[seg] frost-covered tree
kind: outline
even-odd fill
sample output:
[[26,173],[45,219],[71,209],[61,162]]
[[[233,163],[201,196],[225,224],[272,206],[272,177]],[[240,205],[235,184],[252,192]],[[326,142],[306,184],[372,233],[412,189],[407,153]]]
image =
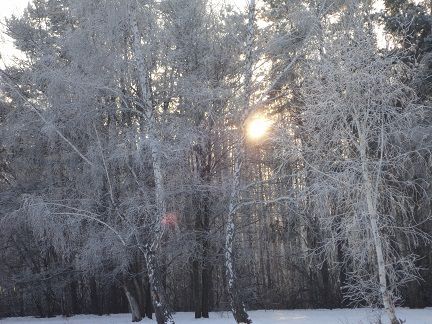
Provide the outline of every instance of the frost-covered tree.
[[415,91],[403,82],[411,73],[399,56],[379,53],[375,38],[370,30],[368,18],[351,6],[347,13],[341,15],[339,22],[331,25],[325,39],[323,53],[310,63],[304,72],[305,78],[302,88],[303,108],[301,115],[305,137],[301,150],[310,183],[306,184],[307,198],[312,202],[323,227],[329,231],[329,240],[324,247],[335,253],[335,244],[343,244],[346,252],[345,261],[349,266],[345,295],[352,301],[382,304],[392,323],[399,323],[395,313],[395,305],[398,300],[398,289],[407,282],[416,278],[415,255],[401,255],[397,238],[398,231],[408,239],[427,239],[427,235],[419,230],[419,224],[415,221],[411,207],[413,195],[406,194],[422,190],[421,183],[405,183],[401,176],[406,164],[427,147],[421,148],[414,152],[408,149],[426,108],[418,103]]
[[[166,241],[166,226],[179,215],[183,207],[175,203],[181,196],[177,188],[185,185],[179,180],[188,170],[188,154],[199,154],[201,148],[211,149],[207,141],[202,141],[200,131],[205,123],[224,125],[223,114],[218,121],[213,114],[206,114],[205,106],[211,104],[216,111],[223,109],[228,94],[227,85],[231,82],[226,76],[233,73],[226,68],[232,64],[227,58],[238,57],[238,45],[232,35],[235,25],[226,29],[231,33],[219,33],[221,16],[209,15],[203,2],[196,16],[184,8],[185,3],[176,1],[147,4],[137,1],[124,2],[108,1],[101,4],[85,1],[57,3],[55,15],[62,13],[66,17],[59,22],[71,22],[62,29],[50,30],[52,23],[39,25],[41,20],[55,19],[49,6],[55,3],[41,1],[33,4],[22,19],[13,19],[10,23],[10,34],[24,45],[28,43],[27,37],[40,37],[40,42],[46,41],[48,36],[34,31],[39,29],[54,39],[45,47],[21,48],[32,59],[18,79],[13,69],[4,73],[5,89],[19,111],[27,110],[36,115],[36,127],[31,130],[43,136],[41,129],[47,133],[52,142],[47,151],[38,151],[55,162],[62,161],[62,166],[43,159],[37,164],[45,168],[51,182],[47,186],[50,190],[42,194],[33,190],[30,194],[44,199],[25,205],[30,217],[51,219],[59,225],[73,218],[102,227],[112,239],[99,255],[102,263],[109,254],[109,247],[120,245],[125,254],[117,274],[124,278],[137,261],[135,249],[143,253],[158,322],[171,322],[161,274],[163,270],[157,264],[164,255],[162,243]],[[143,314],[137,305],[141,294],[125,282],[124,286],[134,320],[140,320]],[[94,233],[90,231],[76,246],[77,259],[81,260],[79,249],[93,251]],[[209,18],[205,23],[210,29],[205,37],[197,36],[199,31],[193,28],[193,22]],[[207,181],[211,170],[210,161],[207,166],[203,165],[199,177]],[[205,96],[189,89],[190,81],[203,88]],[[197,62],[190,60],[190,66],[185,66],[184,58],[201,57]],[[23,91],[20,85],[26,81],[32,84]],[[177,35],[179,29],[184,31],[183,39]],[[166,176],[176,170],[178,176]],[[204,156],[213,156],[214,152],[208,151]],[[76,170],[81,170],[81,175],[73,176]],[[191,47],[194,38],[199,46]],[[33,206],[39,212],[29,212]],[[230,52],[221,47],[231,46]],[[59,215],[54,220],[50,215]]]
[[[142,0],[33,0],[22,17],[7,19],[8,32],[24,57],[0,71],[0,230],[0,279],[0,315],[38,315],[131,312],[133,322],[155,313],[158,323],[172,322],[171,311],[195,311],[195,317],[209,317],[212,310],[232,310],[236,322],[251,322],[244,308],[339,307],[354,302],[385,305],[391,316],[394,304],[404,297],[411,306],[429,306],[430,264],[426,233],[430,232],[430,112],[426,109],[428,97],[411,88],[420,75],[405,65],[407,52],[391,53],[377,49],[372,29],[377,17],[369,15],[369,3],[346,1],[250,1],[248,8],[234,9],[211,1],[191,0],[146,1]],[[274,122],[259,141],[246,137],[254,121],[267,117]],[[421,294],[413,295],[416,285],[403,283],[419,274],[426,280]]]

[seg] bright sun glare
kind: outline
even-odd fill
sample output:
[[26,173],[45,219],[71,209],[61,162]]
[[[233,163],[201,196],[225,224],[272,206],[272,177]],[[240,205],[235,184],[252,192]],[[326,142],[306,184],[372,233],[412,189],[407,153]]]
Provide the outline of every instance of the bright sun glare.
[[261,116],[258,116],[253,118],[248,122],[247,127],[247,135],[249,139],[254,140],[258,140],[264,137],[268,131],[271,125],[271,121]]

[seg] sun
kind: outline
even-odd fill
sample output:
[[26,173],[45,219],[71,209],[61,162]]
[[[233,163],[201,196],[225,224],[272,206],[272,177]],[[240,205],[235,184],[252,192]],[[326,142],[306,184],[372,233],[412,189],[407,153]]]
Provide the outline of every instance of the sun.
[[258,140],[262,138],[267,134],[269,129],[271,125],[271,121],[262,116],[255,116],[248,122],[246,127],[247,137],[252,140]]

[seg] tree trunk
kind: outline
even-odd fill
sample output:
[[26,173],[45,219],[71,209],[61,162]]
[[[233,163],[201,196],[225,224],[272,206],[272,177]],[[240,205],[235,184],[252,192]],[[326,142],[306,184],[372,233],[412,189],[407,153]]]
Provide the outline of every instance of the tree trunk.
[[145,300],[143,288],[139,279],[135,277],[134,279],[133,277],[133,284],[135,292],[136,292],[137,300],[141,316],[143,317],[146,315],[144,315],[146,311],[145,308]]
[[234,317],[237,323],[245,323],[250,324],[252,322],[247,313],[243,302],[239,293],[239,289],[235,272],[234,255],[233,250],[234,246],[235,228],[235,222],[234,217],[236,213],[236,209],[238,208],[240,192],[239,191],[240,174],[243,155],[241,148],[240,148],[235,157],[236,159],[234,169],[233,182],[230,199],[228,214],[225,245],[225,267],[227,280],[228,292],[231,305],[231,309]]
[[210,269],[208,269],[208,265],[204,265],[202,272],[202,317],[205,318],[209,318],[209,305],[210,285],[211,277],[210,273]]
[[155,253],[158,250],[160,241],[163,233],[161,227],[161,222],[166,213],[166,206],[161,158],[159,150],[159,141],[156,135],[157,123],[151,97],[151,90],[149,77],[149,73],[144,60],[144,54],[141,47],[141,35],[139,31],[136,14],[137,8],[132,4],[130,14],[133,39],[133,49],[135,60],[137,67],[139,85],[141,92],[141,97],[144,107],[144,114],[147,120],[148,132],[147,137],[151,152],[153,172],[155,184],[156,216],[155,228],[153,236],[150,240],[151,244],[146,244],[142,249],[147,266],[153,302],[156,318],[158,324],[174,323],[170,310],[167,305],[167,299],[165,295],[165,290],[162,283],[160,271]]
[[203,231],[203,240],[202,271],[202,275],[201,279],[202,287],[202,291],[201,295],[202,299],[201,307],[202,317],[209,318],[209,305],[210,291],[211,271],[209,261],[209,240],[208,240],[210,211],[208,197],[206,197],[204,202],[205,210],[204,208]]
[[378,194],[374,188],[369,170],[367,164],[368,160],[366,150],[367,144],[363,134],[362,135],[360,122],[357,120],[356,124],[359,132],[359,145],[363,182],[364,180],[364,187],[368,213],[375,250],[376,254],[376,258],[380,288],[380,292],[385,310],[392,324],[400,324],[400,322],[397,318],[395,312],[395,307],[392,294],[388,287],[387,278],[386,267],[381,235],[378,223],[378,215],[377,208]]
[[90,291],[91,307],[91,311],[99,315],[102,315],[101,307],[100,306],[99,299],[97,291],[97,286],[96,279],[93,277],[91,277],[90,282]]
[[162,283],[156,257],[154,253],[148,248],[144,250],[144,254],[147,265],[149,276],[149,280],[150,284],[154,310],[155,312],[156,320],[158,324],[175,324],[171,312],[167,305],[168,305],[165,293],[165,290]]
[[[209,228],[209,213],[210,213],[208,192],[206,192],[200,200],[201,204],[201,208],[196,216],[195,223],[195,232],[198,249],[196,257],[192,264],[193,295],[195,314],[195,318],[202,318],[200,317],[209,318],[209,279],[210,281],[208,260],[209,248],[208,236]],[[201,172],[201,179],[205,181],[206,184],[209,184],[209,177],[210,169],[206,165]],[[206,158],[201,156],[201,163]]]
[[77,281],[73,279],[72,280],[70,284],[70,289],[71,305],[71,309],[72,315],[78,314],[79,312],[78,305],[77,286]]
[[139,305],[134,295],[130,289],[125,285],[124,287],[123,287],[129,304],[129,308],[132,315],[132,322],[138,322],[142,320],[142,317]]
[[198,259],[194,259],[192,263],[193,283],[192,281],[193,291],[193,297],[195,314],[195,318],[201,318],[202,316],[202,291],[201,274],[200,263]]
[[[197,238],[198,244],[201,248],[197,257],[192,263],[192,269],[193,299],[195,314],[195,318],[209,318],[209,295],[210,291],[209,286],[211,278],[210,273],[210,267],[208,259],[209,249],[209,244],[207,236],[208,234],[208,213],[208,208],[204,207],[203,214],[203,222],[198,228],[196,226],[197,234],[201,237]],[[209,203],[205,199],[203,203]]]
[[152,319],[153,317],[153,305],[152,301],[151,290],[148,275],[146,278],[146,282],[144,283],[145,299],[145,314],[147,318]]
[[241,118],[238,125],[240,132],[240,141],[234,145],[234,168],[233,181],[229,201],[227,223],[225,242],[225,269],[226,273],[229,298],[233,315],[237,323],[253,323],[246,311],[244,303],[239,293],[239,289],[235,271],[234,253],[235,221],[235,215],[239,206],[240,198],[240,182],[242,165],[244,157],[244,131],[243,126],[250,112],[250,101],[252,90],[251,84],[252,82],[253,57],[254,37],[255,13],[255,0],[250,0],[248,11],[247,37],[246,42],[246,62],[244,79],[244,107]]

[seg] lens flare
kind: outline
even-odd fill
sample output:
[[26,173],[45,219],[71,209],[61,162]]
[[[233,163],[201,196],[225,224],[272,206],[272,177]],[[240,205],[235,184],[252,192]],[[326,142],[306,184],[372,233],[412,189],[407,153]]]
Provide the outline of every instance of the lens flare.
[[169,227],[175,227],[178,223],[178,217],[176,213],[174,212],[169,212],[162,217],[161,222],[164,226]]
[[271,121],[261,116],[256,116],[251,119],[247,124],[246,128],[247,132],[247,137],[252,140],[258,140],[262,138],[267,134],[269,129],[271,125]]

